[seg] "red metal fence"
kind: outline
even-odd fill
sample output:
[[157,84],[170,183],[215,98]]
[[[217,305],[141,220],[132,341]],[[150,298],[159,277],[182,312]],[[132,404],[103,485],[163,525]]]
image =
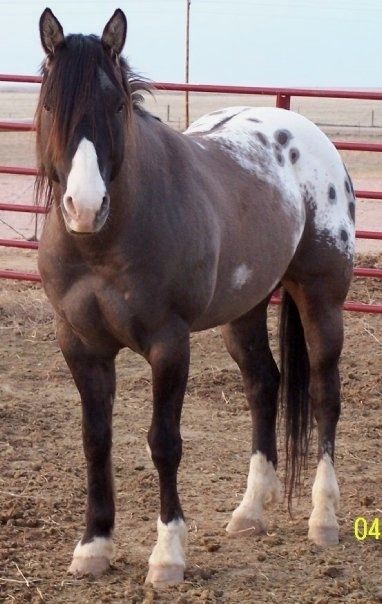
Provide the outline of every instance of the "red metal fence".
[[[276,106],[286,109],[290,109],[291,97],[331,98],[361,100],[371,100],[382,101],[382,93],[369,91],[309,89],[238,86],[229,86],[190,84],[160,83],[153,84],[157,90],[170,91],[180,91],[233,94],[276,96]],[[382,152],[382,144],[365,142],[332,141],[338,150],[356,151]],[[33,121],[0,121],[0,131],[34,131]],[[45,207],[34,205],[0,203],[0,210],[18,212],[45,213]],[[7,270],[0,270],[0,278],[25,280],[37,282],[41,280],[38,273],[29,273]],[[367,304],[352,302],[345,303],[345,309],[359,312],[382,313],[382,305]],[[29,249],[38,249],[38,242],[9,239],[0,239],[0,246]],[[41,78],[37,76],[0,75],[0,82],[25,83],[41,83]],[[35,168],[23,168],[15,166],[0,166],[0,173],[35,176],[37,172]],[[382,270],[369,268],[357,268],[353,271],[356,276],[378,278],[382,278]],[[382,200],[382,191],[375,191],[357,190],[355,193],[358,198],[365,199]],[[382,240],[382,232],[364,231],[357,230],[355,234],[357,238]],[[277,298],[273,302],[278,303]]]

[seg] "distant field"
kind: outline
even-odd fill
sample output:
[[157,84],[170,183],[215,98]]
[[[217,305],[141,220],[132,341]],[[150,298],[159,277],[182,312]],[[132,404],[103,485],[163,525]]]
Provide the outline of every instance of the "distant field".
[[[377,142],[382,141],[382,102],[349,100],[296,98],[292,102],[292,109],[304,115],[319,125],[331,137],[338,140],[359,140]],[[382,190],[382,153],[342,152],[343,157],[357,189]],[[193,93],[190,97],[190,117],[191,121],[208,112],[220,108],[234,105],[273,106],[276,98],[267,96],[237,95]],[[26,166],[35,166],[35,138],[33,133],[4,133],[0,134],[0,164]],[[146,96],[146,108],[179,131],[184,129],[184,93],[156,92],[154,97]],[[33,118],[38,96],[38,86],[33,92],[0,91],[0,119],[10,119]],[[31,203],[33,194],[33,178],[27,177],[0,175],[0,200],[18,203]],[[35,219],[30,215],[2,212],[0,218],[0,237],[31,237],[35,232]],[[357,228],[369,230],[382,230],[382,201],[367,201],[358,203],[357,218]],[[359,240],[356,247],[361,251],[381,251],[381,242]]]
[[[382,102],[328,99],[311,99],[297,98],[292,101],[292,109],[304,115],[319,125],[329,136],[346,140],[355,140],[359,139],[375,141],[382,137]],[[263,96],[192,93],[190,97],[190,117],[191,121],[208,112],[221,107],[236,105],[269,106],[274,105],[275,97]],[[29,133],[0,133],[0,160],[2,164],[34,165],[34,135]],[[177,130],[184,130],[184,93],[156,92],[154,97],[147,96],[146,101],[147,108]],[[0,93],[0,119],[12,119],[33,117],[37,101],[37,92],[4,92]],[[361,178],[379,178],[382,174],[382,155],[355,152],[349,153],[343,152],[343,157],[354,179]]]

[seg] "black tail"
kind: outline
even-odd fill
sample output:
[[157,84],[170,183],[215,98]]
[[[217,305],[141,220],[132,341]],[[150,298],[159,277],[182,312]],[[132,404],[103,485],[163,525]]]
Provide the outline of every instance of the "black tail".
[[288,497],[288,506],[290,510],[293,490],[300,487],[301,471],[305,464],[308,451],[311,429],[311,407],[309,399],[309,363],[303,327],[297,307],[289,294],[284,290],[280,320],[280,336],[281,378],[280,386],[281,408],[285,417],[286,463],[285,486]]

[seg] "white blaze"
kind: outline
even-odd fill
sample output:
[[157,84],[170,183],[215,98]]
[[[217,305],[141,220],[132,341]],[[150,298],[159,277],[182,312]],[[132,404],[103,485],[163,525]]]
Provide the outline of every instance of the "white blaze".
[[[100,173],[96,150],[93,143],[84,137],[80,142],[72,160],[71,170],[70,170],[67,181],[67,187],[63,199],[65,207],[71,219],[74,223],[73,227],[88,226],[93,223],[95,215],[100,209],[106,192],[105,184]],[[72,206],[68,198],[71,198]],[[74,205],[75,215],[73,212]]]

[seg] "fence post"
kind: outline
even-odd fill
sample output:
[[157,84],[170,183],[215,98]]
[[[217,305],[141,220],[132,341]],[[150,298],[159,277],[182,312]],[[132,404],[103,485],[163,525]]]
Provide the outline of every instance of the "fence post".
[[290,108],[290,100],[291,100],[289,95],[281,93],[277,93],[276,104],[277,107],[289,110]]

